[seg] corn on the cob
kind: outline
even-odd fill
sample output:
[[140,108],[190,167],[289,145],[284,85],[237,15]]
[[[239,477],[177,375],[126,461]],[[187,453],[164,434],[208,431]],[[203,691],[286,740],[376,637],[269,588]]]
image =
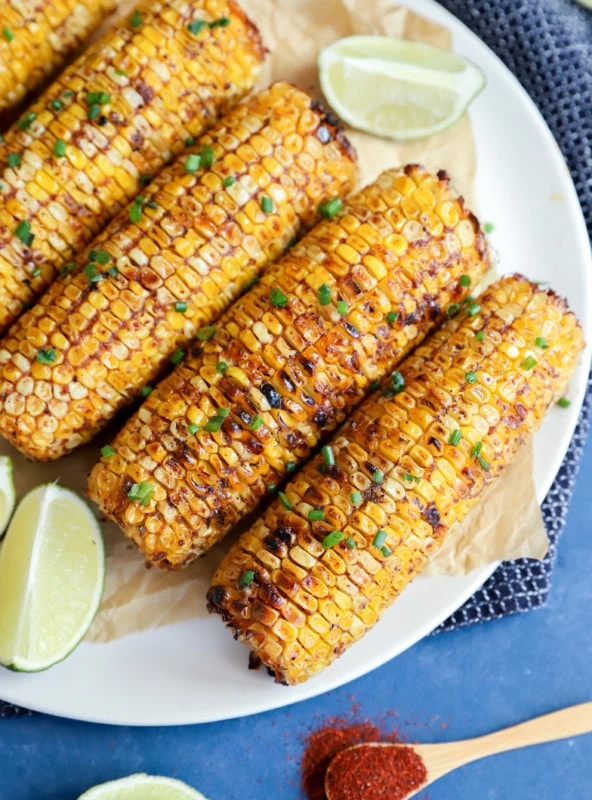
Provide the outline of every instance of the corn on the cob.
[[0,334],[53,279],[60,267],[69,262],[140,190],[144,175],[152,175],[184,148],[187,138],[202,133],[220,113],[253,87],[264,52],[258,33],[233,0],[155,0],[143,3],[123,25],[92,46],[60,76],[22,118],[6,133],[0,164]]
[[115,7],[117,0],[39,0],[3,0],[0,10],[0,115],[18,103],[30,92],[36,88],[55,70],[61,66],[76,49]]
[[[151,562],[168,567],[181,567],[214,544],[300,461],[304,460],[319,440],[341,422],[370,389],[371,382],[393,367],[446,313],[447,306],[467,293],[467,284],[478,279],[486,268],[485,243],[477,222],[450,187],[446,174],[435,176],[415,165],[387,172],[347,203],[338,217],[322,221],[218,321],[212,340],[199,345],[188,359],[154,391],[113,442],[115,454],[96,465],[89,480],[89,495],[125,530]],[[133,485],[142,485],[147,493],[138,503]],[[338,202],[324,209],[331,218],[338,209]]]
[[451,527],[476,503],[486,487],[501,474],[520,446],[539,425],[550,403],[559,396],[572,371],[583,343],[581,329],[563,300],[518,276],[502,279],[416,350],[402,365],[394,380],[360,407],[332,441],[328,466],[322,455],[312,460],[286,488],[284,504],[277,500],[228,553],[215,574],[208,596],[210,610],[219,613],[240,640],[246,642],[282,683],[297,684],[318,673],[372,627],[446,537]]
[[[92,437],[119,410],[156,379],[165,361],[199,332],[207,337],[207,327],[230,303],[267,262],[277,257],[299,231],[313,222],[319,205],[351,190],[355,175],[354,153],[335,121],[305,92],[281,82],[232,110],[189,151],[164,170],[145,192],[143,205],[133,204],[96,238],[74,267],[76,274],[58,278],[33,309],[23,314],[0,344],[0,433],[29,457],[44,460],[57,458]],[[262,208],[267,198],[271,206],[266,213]],[[51,387],[46,398],[43,387]]]

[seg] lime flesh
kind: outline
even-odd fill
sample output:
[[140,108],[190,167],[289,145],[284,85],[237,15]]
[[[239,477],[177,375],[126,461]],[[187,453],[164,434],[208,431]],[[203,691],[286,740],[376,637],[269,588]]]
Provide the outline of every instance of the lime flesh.
[[99,785],[89,790],[82,795],[78,800],[207,800],[204,796],[181,781],[163,777],[136,774],[123,779]]

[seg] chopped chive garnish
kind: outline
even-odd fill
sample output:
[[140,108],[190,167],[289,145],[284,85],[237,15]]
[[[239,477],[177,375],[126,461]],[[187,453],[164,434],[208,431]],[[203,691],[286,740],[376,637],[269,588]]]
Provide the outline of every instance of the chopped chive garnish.
[[375,391],[379,388],[380,388],[380,380],[376,379],[370,383],[369,387],[370,391],[374,392]]
[[356,549],[357,546],[355,540],[353,537],[354,536],[350,536],[346,538],[345,542],[348,549],[352,550]]
[[308,520],[312,522],[319,521],[324,519],[324,511],[321,509],[311,509],[308,513]]
[[466,311],[470,316],[474,316],[476,315],[481,311],[481,307],[478,303],[474,302],[472,302],[466,307]]
[[485,339],[485,332],[482,330],[475,333],[475,339],[480,342],[483,342]]
[[469,371],[465,374],[465,378],[467,382],[467,383],[472,384],[476,383],[478,379],[478,378],[477,374],[473,371]]
[[545,337],[537,337],[535,340],[535,345],[540,348],[543,349],[547,349],[548,345],[547,341]]
[[107,270],[108,274],[112,277],[116,277],[119,273],[119,270],[117,266],[112,266]]
[[38,267],[37,267],[33,270],[32,275],[32,277],[40,277],[41,275],[41,269]]
[[218,408],[217,414],[224,419],[225,418],[230,415],[230,409],[226,408]]
[[122,69],[115,67],[117,68],[114,68],[115,73],[119,76],[128,77],[128,73],[126,70]]
[[247,282],[243,287],[242,291],[245,292],[249,291],[252,288],[259,283],[259,276],[255,276]]
[[199,431],[199,427],[200,426],[195,423],[190,423],[188,426],[188,431],[190,435],[194,435]]
[[561,407],[562,408],[566,408],[570,407],[571,403],[571,401],[565,397],[561,397],[557,402],[557,405]]
[[146,398],[151,394],[153,390],[152,386],[147,385],[143,387],[142,387],[140,391],[140,393],[141,397]]
[[56,111],[60,111],[63,107],[63,103],[59,100],[57,99],[53,99],[49,104],[51,109]]
[[493,232],[495,228],[494,224],[490,222],[486,222],[483,226],[484,231],[489,234],[489,233]]
[[100,282],[104,278],[103,274],[99,272],[95,263],[91,262],[84,267],[84,273],[88,280],[92,283],[96,283]]
[[180,348],[177,348],[171,356],[170,361],[171,364],[175,365],[181,362],[185,355],[184,351]]
[[228,364],[227,363],[223,361],[219,361],[216,365],[216,372],[219,374],[225,374],[228,368]]
[[175,304],[175,310],[180,313],[185,313],[187,310],[188,306],[187,302],[181,301],[177,301]]
[[212,325],[204,326],[198,330],[196,336],[201,341],[208,341],[214,336],[216,332],[216,328]]
[[143,19],[141,13],[137,10],[135,10],[131,17],[130,22],[131,26],[136,29],[142,25]]
[[111,259],[111,255],[105,250],[99,250],[95,251],[91,251],[89,255],[89,259],[97,262],[102,265],[108,264]]
[[18,153],[8,153],[7,160],[8,166],[14,168],[20,166],[21,162],[21,155]]
[[15,234],[20,241],[27,246],[31,245],[34,239],[34,236],[31,232],[31,226],[29,222],[25,220],[20,221],[15,230]]
[[199,168],[201,164],[201,159],[200,155],[196,154],[190,154],[187,158],[185,164],[185,172],[189,174],[195,173]]
[[4,38],[7,42],[11,42],[14,38],[14,34],[13,33],[8,26],[4,26],[2,30],[2,34]]
[[382,547],[386,540],[387,536],[387,532],[383,530],[378,530],[374,538],[373,537],[372,545],[378,548]]
[[449,443],[454,446],[458,445],[462,437],[462,433],[461,433],[460,429],[455,429],[451,434],[449,438]]
[[289,474],[293,473],[296,469],[297,468],[297,464],[295,461],[291,461],[286,464],[286,472]]
[[260,198],[260,207],[264,213],[268,214],[273,212],[273,202],[271,198],[265,195]]
[[256,415],[250,419],[249,426],[252,430],[256,430],[263,425],[264,420],[263,419],[260,415]]
[[390,385],[385,388],[382,393],[384,397],[391,397],[399,393],[404,390],[405,386],[405,381],[403,376],[400,372],[395,370],[391,375]]
[[106,458],[110,458],[114,455],[116,451],[114,449],[111,445],[106,445],[101,448],[101,455]]
[[321,451],[324,462],[326,466],[335,466],[335,459],[332,447],[328,445],[323,446]]
[[321,306],[325,306],[331,303],[331,289],[327,284],[323,284],[318,290],[318,300]]
[[140,184],[145,187],[149,185],[150,184],[152,180],[152,176],[144,173],[140,175]]
[[73,90],[67,89],[63,91],[61,96],[65,98],[69,98],[75,96],[76,92],[73,91]]
[[363,498],[361,492],[357,491],[355,491],[351,493],[350,497],[352,504],[357,505],[361,503]]
[[387,558],[391,555],[391,551],[388,547],[384,546],[383,545],[380,549],[383,555]]
[[343,206],[343,201],[339,198],[333,198],[318,205],[318,212],[322,218],[332,219],[339,213]]
[[92,104],[89,109],[87,116],[91,120],[95,119],[100,116],[101,108],[99,104]]
[[194,20],[187,25],[188,30],[194,35],[198,35],[207,24],[204,20],[198,19],[199,20]]
[[383,472],[379,470],[375,470],[373,475],[373,479],[375,483],[379,485],[383,484],[384,478]]
[[488,462],[481,456],[480,455],[477,459],[477,460],[479,464],[485,471],[489,470],[490,466]]
[[204,430],[208,432],[218,432],[222,426],[225,417],[220,415],[212,416],[204,426]]
[[338,300],[340,301],[337,301],[336,306],[337,310],[340,315],[344,316],[348,313],[348,309],[346,301],[342,300]]
[[60,158],[65,156],[66,148],[66,142],[61,140],[57,140],[54,145],[53,153],[56,157]]
[[399,312],[393,311],[391,311],[387,313],[386,318],[387,322],[392,323],[396,322],[399,316]]
[[201,163],[204,168],[210,168],[214,162],[215,158],[214,151],[212,147],[208,145],[204,145],[201,150]]
[[50,348],[46,348],[38,351],[36,355],[36,362],[43,364],[50,364],[54,362],[56,358],[56,353],[54,349]]
[[279,495],[280,500],[283,505],[287,510],[291,510],[292,509],[292,505],[287,497],[284,493],[280,491],[278,497]]
[[471,284],[471,278],[468,274],[464,274],[460,276],[459,281],[460,286],[464,288],[468,288]]
[[523,369],[530,371],[538,364],[537,360],[533,356],[529,356],[524,359],[521,365]]
[[238,582],[239,588],[243,589],[246,588],[252,584],[255,578],[255,574],[254,570],[251,569],[243,571],[241,575]]
[[329,549],[333,547],[337,544],[344,539],[344,534],[340,531],[332,531],[323,539],[322,544],[323,549]]
[[222,182],[224,187],[227,188],[231,186],[235,183],[235,177],[231,175],[224,178]]
[[418,476],[413,475],[409,473],[404,473],[403,480],[410,483],[414,483],[418,484],[420,482],[421,478]]
[[158,209],[158,204],[153,200],[147,200],[145,204],[146,207],[155,210],[153,209]]
[[143,212],[142,205],[136,202],[134,202],[129,209],[129,218],[131,222],[136,223],[140,221]]
[[229,27],[231,20],[227,17],[222,17],[209,23],[210,30],[218,27]]
[[452,317],[456,315],[460,309],[460,305],[457,303],[451,303],[448,307],[446,312],[448,317]]
[[75,262],[68,262],[60,269],[59,273],[62,277],[73,272],[76,266]]
[[128,499],[134,502],[138,502],[141,506],[148,506],[152,498],[155,490],[152,484],[146,481],[138,483],[134,483],[127,494]]
[[266,486],[266,490],[270,493],[276,493],[274,492],[278,489],[277,488],[276,484],[267,484]]
[[33,122],[36,118],[36,113],[31,111],[32,112],[27,113],[24,117],[17,122],[17,127],[21,130],[28,130]]
[[86,96],[86,101],[89,106],[97,105],[101,106],[106,104],[110,102],[111,98],[110,94],[106,92],[89,92]]
[[269,296],[271,303],[276,307],[283,307],[287,306],[288,298],[279,288],[275,287],[271,289]]
[[477,457],[480,455],[482,448],[482,442],[478,440],[473,447],[470,452],[471,457]]

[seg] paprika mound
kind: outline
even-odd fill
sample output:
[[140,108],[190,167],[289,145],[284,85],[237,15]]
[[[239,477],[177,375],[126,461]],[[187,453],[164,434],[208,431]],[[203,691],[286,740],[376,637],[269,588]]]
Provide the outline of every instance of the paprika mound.
[[330,800],[403,800],[422,786],[427,781],[427,772],[421,756],[410,746],[379,746],[363,745],[342,751],[332,761],[327,770],[325,778],[325,791]]

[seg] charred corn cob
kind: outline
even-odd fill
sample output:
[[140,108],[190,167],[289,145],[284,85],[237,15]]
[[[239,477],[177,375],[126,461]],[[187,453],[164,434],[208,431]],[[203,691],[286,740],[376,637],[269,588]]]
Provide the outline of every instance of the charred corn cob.
[[0,166],[0,334],[53,279],[59,269],[72,260],[103,226],[139,192],[144,176],[152,175],[184,148],[187,138],[202,133],[227,106],[231,105],[253,86],[264,51],[256,30],[233,0],[155,0],[142,3],[123,25],[94,45],[73,63],[6,134]]
[[0,10],[0,115],[19,102],[65,61],[115,7],[117,0],[35,0],[3,0]]
[[182,566],[210,547],[308,455],[317,442],[345,418],[370,389],[371,382],[393,367],[442,318],[450,304],[460,300],[486,269],[485,244],[477,222],[450,187],[446,174],[435,176],[416,166],[385,172],[378,181],[352,198],[338,214],[339,200],[322,209],[328,218],[319,224],[218,321],[208,342],[199,342],[185,362],[154,391],[113,442],[113,454],[103,458],[90,475],[89,494],[125,530],[151,562],[168,567]]
[[310,462],[230,551],[217,570],[208,597],[210,610],[219,613],[227,624],[284,683],[297,684],[318,673],[370,629],[441,544],[451,528],[478,501],[485,488],[501,474],[518,449],[540,423],[550,403],[559,396],[572,371],[583,343],[581,329],[563,300],[516,275],[498,282],[415,351],[372,398],[365,402],[318,457]]
[[354,152],[332,118],[304,92],[285,83],[278,83],[230,112],[147,188],[141,205],[132,204],[100,234],[72,267],[77,273],[58,278],[36,305],[15,323],[0,346],[0,433],[29,457],[45,460],[57,458],[92,437],[115,413],[155,380],[169,357],[196,335],[208,336],[208,327],[268,261],[278,256],[301,230],[313,222],[319,205],[351,190],[355,171]]

